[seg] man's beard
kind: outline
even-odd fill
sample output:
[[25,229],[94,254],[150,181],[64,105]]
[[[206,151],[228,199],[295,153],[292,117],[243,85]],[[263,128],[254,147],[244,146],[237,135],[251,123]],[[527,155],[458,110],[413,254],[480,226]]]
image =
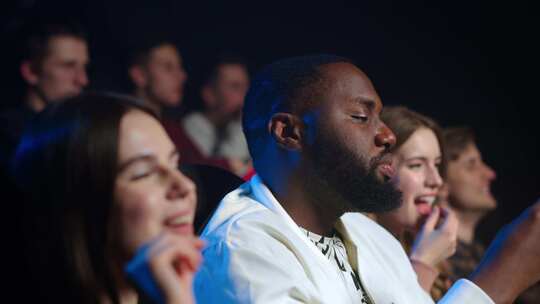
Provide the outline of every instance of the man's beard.
[[311,159],[314,176],[308,177],[305,181],[309,190],[314,196],[325,197],[336,197],[332,201],[320,202],[335,210],[340,214],[347,212],[383,212],[395,209],[401,205],[401,192],[397,190],[391,182],[382,180],[377,175],[377,168],[384,155],[372,158],[370,161],[356,156],[339,141],[320,134],[313,145],[317,150],[313,151]]

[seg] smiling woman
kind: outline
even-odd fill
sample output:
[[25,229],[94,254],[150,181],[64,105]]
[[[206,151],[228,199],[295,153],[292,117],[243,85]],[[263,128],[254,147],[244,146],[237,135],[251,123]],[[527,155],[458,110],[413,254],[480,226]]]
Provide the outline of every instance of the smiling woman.
[[449,281],[442,276],[436,281],[441,263],[455,252],[458,222],[454,214],[448,209],[434,205],[439,191],[443,183],[440,173],[443,169],[442,164],[441,137],[440,128],[432,119],[403,107],[386,107],[381,114],[381,118],[396,135],[396,145],[391,148],[395,170],[394,182],[402,194],[402,204],[397,210],[377,215],[377,220],[400,240],[408,251],[411,262],[417,273],[420,285],[436,299],[440,298],[450,286]]
[[[26,196],[25,213],[28,247],[25,251],[32,270],[30,280],[41,301],[81,303],[134,303],[139,297],[134,282],[151,297],[162,302],[193,303],[191,288],[192,277],[200,262],[201,241],[194,237],[192,226],[196,202],[195,185],[178,170],[179,154],[154,114],[135,101],[120,96],[92,94],[82,96],[48,108],[36,118],[27,130],[18,148],[14,164],[14,174],[19,186]],[[142,278],[151,284],[140,284]],[[126,279],[124,268],[127,272],[131,280]]]

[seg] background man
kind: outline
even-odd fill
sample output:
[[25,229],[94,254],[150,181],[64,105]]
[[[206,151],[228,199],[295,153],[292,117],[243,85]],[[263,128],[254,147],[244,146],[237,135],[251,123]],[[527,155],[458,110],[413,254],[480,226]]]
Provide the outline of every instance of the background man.
[[246,173],[250,166],[250,157],[241,124],[241,112],[244,100],[249,84],[249,77],[246,65],[241,59],[224,57],[218,60],[201,90],[201,98],[204,104],[204,111],[191,113],[184,118],[182,122],[184,129],[190,138],[205,156],[224,158],[236,164],[236,173],[242,175]]
[[134,86],[134,95],[149,104],[156,112],[161,114],[163,108],[179,106],[182,102],[184,85],[187,79],[187,74],[184,69],[182,58],[176,47],[171,42],[163,41],[153,41],[138,48],[131,57],[131,60],[128,72],[131,80]]
[[31,26],[23,42],[19,70],[26,87],[23,99],[18,107],[6,110],[0,113],[0,156],[2,164],[6,163],[11,155],[27,122],[37,113],[43,110],[47,105],[79,94],[88,83],[86,68],[89,62],[88,48],[85,35],[76,25],[51,23],[39,23]]
[[[86,70],[89,60],[88,48],[85,34],[77,25],[60,22],[40,21],[25,27],[20,35],[22,39],[19,52],[18,69],[24,85],[22,99],[17,102],[17,106],[3,110],[0,114],[0,178],[2,186],[1,196],[5,202],[11,202],[8,215],[2,222],[2,230],[10,232],[4,240],[9,246],[18,247],[22,246],[21,237],[22,233],[23,209],[21,202],[23,196],[14,185],[8,172],[9,163],[14,153],[26,124],[38,113],[48,105],[79,94],[89,83]],[[10,251],[5,258],[11,261],[5,269],[12,285],[6,288],[8,293],[13,293],[19,300],[23,290],[16,288],[20,286],[26,286],[28,280],[24,262],[21,258],[21,251]]]
[[[490,189],[491,184],[496,177],[494,170],[484,163],[482,156],[475,142],[474,132],[468,127],[455,127],[443,129],[445,155],[446,159],[446,184],[448,195],[448,203],[454,211],[460,222],[458,233],[458,242],[455,254],[448,259],[452,267],[451,273],[453,281],[470,275],[478,265],[484,253],[484,247],[475,236],[478,223],[488,213],[496,208],[497,202]],[[536,303],[540,297],[540,285],[536,284],[521,295],[516,303]]]
[[178,119],[174,118],[163,117],[164,109],[180,106],[182,102],[184,93],[184,86],[187,79],[187,74],[183,66],[183,60],[177,48],[171,42],[164,40],[156,40],[143,43],[131,54],[128,70],[129,77],[134,87],[133,95],[145,102],[159,114],[162,118],[162,122],[169,135],[181,153],[183,162],[207,164],[229,169],[229,165],[228,160],[208,157],[203,154],[187,135]]
[[491,191],[490,186],[496,175],[492,168],[485,164],[475,142],[474,134],[470,128],[448,128],[444,130],[444,148],[446,160],[446,185],[448,193],[448,202],[458,218],[460,223],[458,230],[458,244],[455,255],[449,259],[453,267],[454,280],[469,275],[475,269],[484,253],[483,247],[475,237],[476,227],[480,220],[490,211],[496,208],[496,201]]

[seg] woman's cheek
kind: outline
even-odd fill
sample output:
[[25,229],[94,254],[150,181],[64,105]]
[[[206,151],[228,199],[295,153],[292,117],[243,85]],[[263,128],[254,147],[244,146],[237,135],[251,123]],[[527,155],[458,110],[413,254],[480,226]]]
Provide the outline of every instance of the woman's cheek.
[[416,191],[416,181],[414,175],[410,172],[406,170],[400,170],[399,175],[400,175],[398,188],[402,193],[403,205],[400,207],[403,219],[401,220],[407,223],[410,216],[411,210],[414,207],[414,198]]
[[158,202],[157,195],[154,195],[152,191],[147,191],[150,189],[135,189],[127,187],[121,190],[123,191],[117,197],[118,210],[119,222],[122,226],[120,229],[125,249],[128,253],[132,253],[140,246],[148,241],[160,232],[161,223],[159,209],[155,208]]

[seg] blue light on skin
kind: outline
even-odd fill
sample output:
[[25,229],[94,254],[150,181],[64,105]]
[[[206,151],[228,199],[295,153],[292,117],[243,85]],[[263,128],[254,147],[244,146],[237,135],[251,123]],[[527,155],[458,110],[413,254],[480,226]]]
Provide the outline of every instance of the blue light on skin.
[[149,298],[155,303],[160,304],[165,304],[165,300],[163,294],[156,284],[150,270],[148,263],[148,257],[150,248],[154,241],[152,241],[139,249],[132,260],[130,260],[124,269],[130,280]]

